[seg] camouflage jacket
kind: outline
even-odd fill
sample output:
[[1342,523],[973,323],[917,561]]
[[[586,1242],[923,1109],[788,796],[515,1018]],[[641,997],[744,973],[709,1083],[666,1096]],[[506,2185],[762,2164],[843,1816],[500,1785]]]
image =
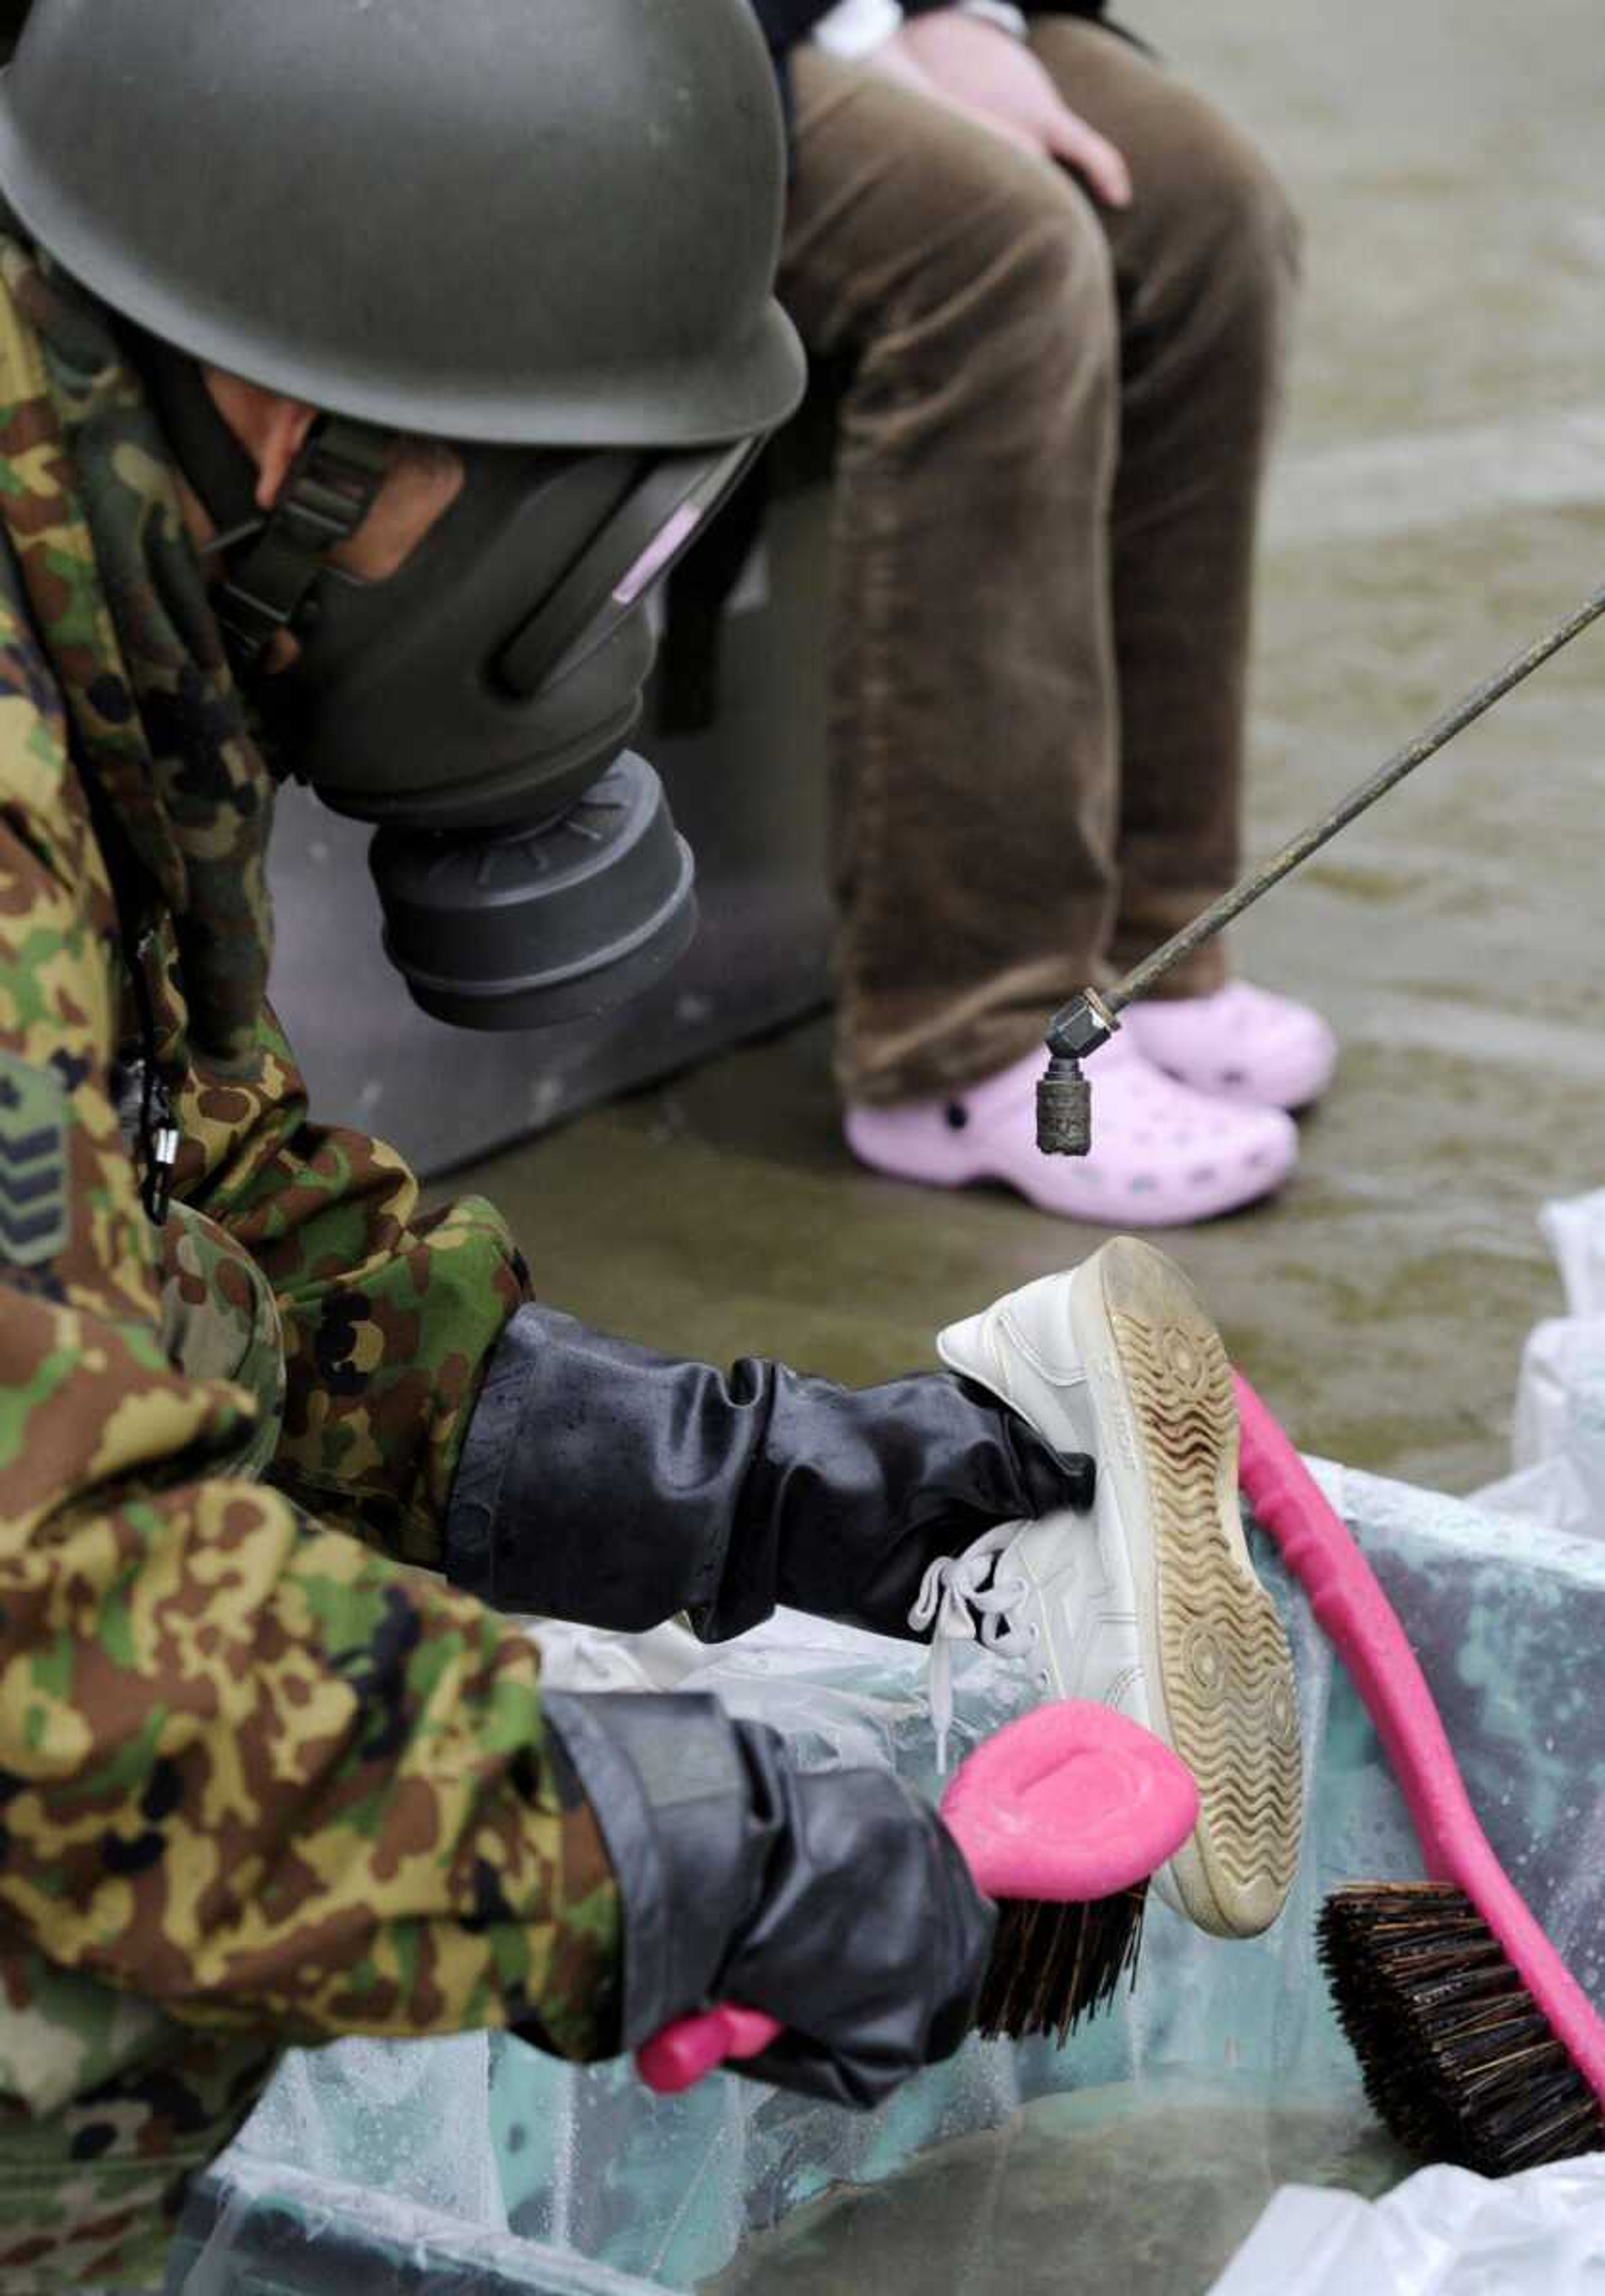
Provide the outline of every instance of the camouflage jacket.
[[[527,1638],[426,1573],[482,1368],[526,1289],[523,1270],[499,1217],[478,1200],[425,1216],[402,1160],[365,1137],[312,1125],[291,1056],[261,996],[266,923],[258,864],[271,791],[228,682],[150,414],[94,309],[0,241],[0,2286],[10,2292],[145,2275],[186,2176],[233,2133],[283,2043],[512,2024],[567,2054],[602,2053],[617,2024],[618,1899],[597,1828],[543,1725],[537,1652]],[[114,1103],[141,962],[184,1146],[176,1217],[160,1230],[147,1215]],[[107,846],[125,847],[158,897],[143,958],[127,947]],[[265,1377],[244,1369],[265,1305],[283,1337]],[[183,1344],[184,1324],[244,1335],[238,1354]]]

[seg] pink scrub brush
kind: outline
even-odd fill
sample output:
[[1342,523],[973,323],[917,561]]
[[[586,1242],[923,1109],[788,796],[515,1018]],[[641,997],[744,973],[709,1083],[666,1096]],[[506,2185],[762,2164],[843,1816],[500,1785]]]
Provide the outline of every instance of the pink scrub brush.
[[[981,2030],[1014,2036],[1057,2029],[1062,2039],[1080,2017],[1104,2005],[1135,1963],[1148,1879],[1190,1836],[1198,1816],[1198,1789],[1183,1763],[1151,1734],[1111,1710],[1085,1702],[1060,1701],[1043,1705],[1009,1724],[965,1759],[942,1795],[941,1812],[981,1890],[1003,1906],[977,2018]],[[759,2054],[780,2035],[781,2026],[759,2012],[726,2005],[676,2022],[638,2051],[637,2068],[649,2087],[664,2095],[687,2089],[726,2060]]]
[[1472,1809],[1429,1690],[1398,1620],[1357,1547],[1265,1406],[1240,1378],[1241,1488],[1306,1594],[1365,1705],[1412,1813],[1429,1882],[1350,1885],[1328,1898],[1321,1918],[1321,1949],[1344,2030],[1360,2061],[1370,2101],[1400,2141],[1421,2157],[1501,2176],[1605,2145],[1605,2026],[1500,1866]]

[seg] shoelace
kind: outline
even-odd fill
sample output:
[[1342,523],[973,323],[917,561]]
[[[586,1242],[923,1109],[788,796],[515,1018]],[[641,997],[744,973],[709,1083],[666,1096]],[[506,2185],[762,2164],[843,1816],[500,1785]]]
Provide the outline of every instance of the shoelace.
[[984,1648],[1008,1660],[1025,1659],[1037,1640],[1037,1628],[1015,1621],[1010,1613],[1026,1590],[1019,1578],[1000,1576],[999,1561],[1024,1525],[1018,1521],[997,1526],[985,1533],[960,1555],[939,1558],[928,1568],[907,1622],[917,1632],[933,1629],[928,1671],[928,1693],[940,1771],[946,1771],[953,1711],[952,1677],[954,1644],[979,1640]]

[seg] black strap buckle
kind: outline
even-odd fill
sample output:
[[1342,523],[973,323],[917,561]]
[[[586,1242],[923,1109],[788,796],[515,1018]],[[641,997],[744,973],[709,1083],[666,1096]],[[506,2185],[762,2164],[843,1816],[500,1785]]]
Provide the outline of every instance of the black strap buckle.
[[184,1138],[174,1118],[173,1111],[163,1086],[158,1101],[159,1118],[154,1128],[146,1135],[145,1163],[141,1193],[147,1216],[157,1227],[164,1226],[169,1213],[176,1172]]
[[229,573],[215,601],[216,617],[244,666],[254,665],[274,636],[296,624],[328,554],[357,532],[368,515],[389,470],[389,435],[340,418],[324,416],[314,424],[252,548]]

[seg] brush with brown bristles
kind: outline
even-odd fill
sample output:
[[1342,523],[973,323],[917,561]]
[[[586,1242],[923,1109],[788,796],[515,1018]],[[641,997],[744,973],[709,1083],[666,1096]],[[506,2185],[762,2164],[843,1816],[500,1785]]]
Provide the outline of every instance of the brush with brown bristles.
[[1053,1903],[1039,1898],[999,1898],[997,1927],[975,2017],[976,2030],[985,2038],[1020,2039],[1051,2033],[1061,2046],[1082,2021],[1109,2007],[1123,1983],[1134,1986],[1148,1891],[1147,1878],[1126,1890],[1085,1903]]
[[1273,1536],[1355,1684],[1409,1805],[1429,1881],[1351,1885],[1329,1898],[1321,1918],[1321,1952],[1345,2032],[1359,2058],[1370,2103],[1400,2141],[1420,2157],[1500,2176],[1605,2146],[1605,2026],[1503,1872],[1473,1812],[1432,1697],[1399,1621],[1353,1539],[1265,1406],[1241,1379],[1236,1383],[1242,1438],[1240,1484],[1257,1519]]
[[[1055,1700],[1007,1724],[967,1757],[942,1794],[941,1816],[963,1854],[978,1888],[1000,1904],[1000,1917],[977,2019],[983,2031],[1019,2037],[1056,2030],[1062,2038],[1080,2018],[1104,2005],[1134,1967],[1148,1878],[1192,1834],[1200,1809],[1197,1785],[1179,1758],[1151,1733],[1114,1710],[1085,1702]],[[782,2029],[763,2012],[725,2004],[670,2025],[636,2053],[641,2077],[660,2094],[679,2093],[725,2061],[761,2055]]]

